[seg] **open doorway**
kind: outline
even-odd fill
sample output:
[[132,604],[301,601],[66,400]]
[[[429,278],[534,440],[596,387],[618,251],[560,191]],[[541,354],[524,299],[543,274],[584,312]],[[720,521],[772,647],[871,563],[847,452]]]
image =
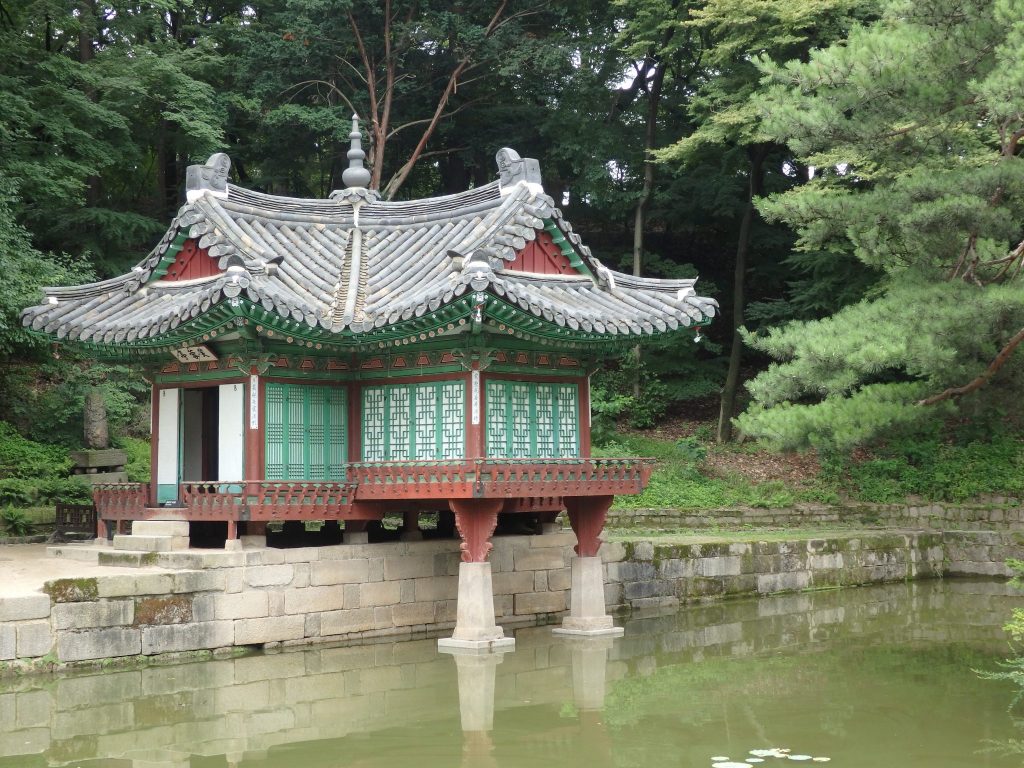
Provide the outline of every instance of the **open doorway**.
[[185,482],[202,481],[214,481],[219,479],[219,388],[214,386],[194,389],[184,389],[182,399],[181,480]]

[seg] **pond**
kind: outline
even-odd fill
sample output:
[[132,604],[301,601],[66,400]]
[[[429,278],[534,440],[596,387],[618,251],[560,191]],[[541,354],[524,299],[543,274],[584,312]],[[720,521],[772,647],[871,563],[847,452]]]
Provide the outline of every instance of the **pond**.
[[732,763],[772,766],[798,764],[852,767],[1021,766],[1022,756],[1007,752],[1014,739],[1024,739],[1024,725],[1009,708],[1015,689],[1006,683],[980,679],[974,669],[994,669],[1009,650],[1001,627],[1021,597],[1004,583],[950,580],[801,594],[685,608],[671,615],[629,620],[622,639],[582,641],[554,638],[547,627],[519,629],[514,652],[484,657],[439,655],[433,640],[286,651],[195,663],[59,676],[0,681],[0,767],[173,768],[284,768],[489,766],[663,766],[703,768]]

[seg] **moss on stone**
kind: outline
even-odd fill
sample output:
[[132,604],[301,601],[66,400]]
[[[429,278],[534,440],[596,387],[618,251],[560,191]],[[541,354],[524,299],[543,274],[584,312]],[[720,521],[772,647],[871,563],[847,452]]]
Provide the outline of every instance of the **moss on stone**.
[[98,599],[98,585],[96,577],[89,578],[72,578],[60,579],[48,582],[43,586],[43,591],[50,596],[53,603],[85,602]]

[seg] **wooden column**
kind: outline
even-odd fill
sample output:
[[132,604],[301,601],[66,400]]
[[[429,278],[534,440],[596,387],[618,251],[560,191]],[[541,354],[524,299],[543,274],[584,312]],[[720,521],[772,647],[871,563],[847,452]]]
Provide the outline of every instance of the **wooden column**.
[[[245,436],[244,478],[246,482],[246,496],[256,500],[260,491],[259,482],[264,479],[263,455],[264,449],[264,386],[257,370],[254,366],[250,371],[250,377],[246,383]],[[251,523],[246,523],[246,535],[265,535],[265,523]]]
[[462,540],[460,547],[463,562],[474,563],[486,562],[489,553],[493,547],[490,540],[497,525],[497,516],[504,503],[503,499],[456,499],[449,502],[455,516],[456,527]]
[[608,510],[615,497],[607,494],[607,496],[585,496],[565,497],[564,501],[571,527],[577,538],[576,553],[581,557],[592,557],[597,555],[601,543],[600,538],[605,522]]
[[591,454],[591,430],[590,375],[579,380],[579,412],[578,416],[580,449],[579,455],[584,458],[589,458]]
[[471,370],[466,377],[466,458],[481,458],[485,457],[484,422],[484,415],[485,409],[483,376],[480,370],[479,361],[473,361]]

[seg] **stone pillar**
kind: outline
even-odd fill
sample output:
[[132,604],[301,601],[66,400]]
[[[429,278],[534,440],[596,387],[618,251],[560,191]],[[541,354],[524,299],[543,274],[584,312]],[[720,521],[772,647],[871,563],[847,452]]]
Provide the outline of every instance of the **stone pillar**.
[[484,732],[492,730],[493,725],[496,666],[502,662],[504,653],[513,649],[506,647],[494,653],[483,654],[462,652],[458,649],[449,648],[441,651],[452,655],[456,665],[457,673],[461,727],[463,732]]
[[553,629],[553,633],[581,636],[594,636],[599,635],[618,636],[623,634],[624,630],[613,625],[611,616],[606,613],[604,593],[603,564],[598,553],[601,543],[600,537],[608,509],[614,496],[595,496],[591,497],[565,497],[565,503],[570,523],[577,537],[576,556],[571,559],[571,580],[570,615],[564,618],[561,626]]
[[452,500],[450,503],[455,514],[456,526],[462,539],[460,547],[462,555],[459,572],[456,625],[451,638],[438,639],[438,648],[489,651],[499,647],[512,647],[514,639],[505,637],[503,630],[495,621],[491,565],[486,558],[492,547],[490,540],[497,523],[497,515],[504,502],[500,499],[474,499],[470,500]]
[[403,523],[400,535],[400,541],[419,541],[423,540],[423,534],[419,526],[419,511],[408,511],[403,513]]
[[368,521],[364,520],[346,520],[343,532],[343,544],[368,544],[368,538],[367,525]]
[[612,637],[588,637],[567,640],[571,657],[573,695],[574,703],[580,711],[598,711],[603,709],[606,692],[606,677],[608,656],[613,644]]
[[241,548],[245,549],[266,548],[267,544],[266,525],[266,521],[245,521],[243,531],[239,537],[241,544]]

